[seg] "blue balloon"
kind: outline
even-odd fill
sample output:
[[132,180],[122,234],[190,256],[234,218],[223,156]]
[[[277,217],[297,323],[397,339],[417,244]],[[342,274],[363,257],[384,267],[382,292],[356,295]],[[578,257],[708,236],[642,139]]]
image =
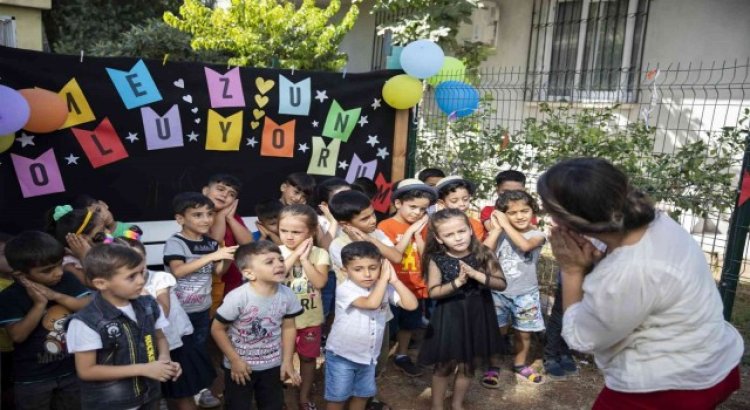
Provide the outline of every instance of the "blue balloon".
[[468,84],[457,81],[446,81],[439,84],[436,88],[435,93],[435,97],[438,107],[445,113],[456,118],[461,118],[470,115],[479,108],[479,93],[476,88]]
[[445,56],[441,48],[435,43],[429,40],[418,40],[408,44],[401,53],[400,58],[401,66],[406,73],[418,79],[424,79],[437,74],[443,65]]
[[17,91],[4,85],[0,85],[0,135],[10,134],[22,129],[29,119],[30,113],[30,106],[24,97]]

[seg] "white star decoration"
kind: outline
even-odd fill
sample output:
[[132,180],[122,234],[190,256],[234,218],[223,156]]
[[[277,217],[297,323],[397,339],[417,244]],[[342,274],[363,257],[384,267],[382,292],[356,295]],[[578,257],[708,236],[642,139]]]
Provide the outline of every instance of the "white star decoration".
[[190,132],[192,133],[187,134],[188,140],[191,142],[197,142],[197,141],[199,134],[198,134],[193,131]]
[[375,98],[371,106],[374,109],[372,110],[377,110],[381,105],[381,99]]
[[338,166],[339,169],[347,169],[349,165],[347,161],[343,160],[345,161],[339,161]]
[[254,148],[257,143],[258,143],[255,137],[251,137],[246,139],[246,146],[250,146]]
[[78,162],[77,162],[79,158],[78,156],[74,156],[72,153],[65,157],[63,158],[67,161],[67,165],[73,165],[71,164],[78,165]]
[[319,122],[317,121],[312,121],[312,125],[315,129],[316,128],[319,126]]
[[362,127],[364,126],[364,125],[369,123],[368,119],[366,115],[363,115],[358,122],[361,128]]
[[134,142],[139,140],[140,139],[136,136],[138,135],[137,133],[129,132],[127,137],[125,139],[129,141],[130,143],[134,143]]
[[306,153],[307,150],[309,150],[307,143],[303,143],[301,144],[297,144],[299,145],[298,150],[299,151]]
[[384,161],[389,154],[388,151],[386,147],[382,148],[378,148],[378,152],[376,155],[376,156],[382,158]]
[[316,95],[315,99],[319,100],[321,104],[322,103],[327,99],[329,98],[327,95],[327,90],[316,90]]
[[16,139],[16,142],[20,142],[22,144],[22,148],[27,146],[28,145],[36,146],[33,140],[35,137],[34,135],[30,135],[22,132],[22,137]]
[[379,142],[378,135],[368,135],[368,139],[366,143],[370,145],[374,148]]

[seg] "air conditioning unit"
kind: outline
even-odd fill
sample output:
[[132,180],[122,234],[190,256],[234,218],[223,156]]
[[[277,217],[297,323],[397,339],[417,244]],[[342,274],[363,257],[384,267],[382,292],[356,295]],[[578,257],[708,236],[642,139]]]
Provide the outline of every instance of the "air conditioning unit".
[[495,47],[497,42],[499,27],[499,8],[497,4],[490,1],[482,2],[482,7],[476,9],[472,15],[472,28],[471,41],[476,42],[480,42],[490,46]]

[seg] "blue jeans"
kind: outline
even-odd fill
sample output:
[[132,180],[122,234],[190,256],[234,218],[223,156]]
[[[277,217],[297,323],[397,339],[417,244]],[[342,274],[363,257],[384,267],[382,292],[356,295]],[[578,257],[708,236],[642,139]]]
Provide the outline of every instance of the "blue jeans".
[[193,338],[194,344],[198,349],[205,350],[207,341],[210,331],[210,323],[211,323],[209,311],[208,309],[200,312],[188,313],[189,319],[194,329],[192,336]]
[[29,383],[15,383],[14,390],[16,409],[21,410],[34,410],[45,409],[68,410],[79,410],[81,406],[79,381],[75,374],[69,375],[39,382]]
[[325,400],[333,402],[344,402],[352,397],[359,397],[363,398],[374,397],[377,392],[375,377],[376,364],[371,364],[367,365],[353,362],[330,351],[326,351],[325,372],[325,392],[324,396]]
[[336,279],[335,271],[329,269],[328,275],[328,279],[326,285],[321,290],[321,294],[323,307],[324,317],[328,317],[329,314],[335,312],[335,307]]

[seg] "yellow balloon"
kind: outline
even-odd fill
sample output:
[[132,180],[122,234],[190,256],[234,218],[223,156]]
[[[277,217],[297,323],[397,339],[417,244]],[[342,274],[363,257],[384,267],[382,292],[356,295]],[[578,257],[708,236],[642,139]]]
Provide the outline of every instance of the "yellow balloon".
[[391,78],[383,85],[382,94],[385,102],[395,109],[407,109],[414,106],[421,100],[423,91],[422,84],[419,80],[411,76],[403,74]]
[[2,153],[8,150],[12,145],[15,139],[15,132],[10,134],[0,136],[0,153]]
[[429,84],[435,87],[445,81],[456,81],[465,82],[465,74],[466,68],[463,62],[453,57],[445,57],[443,65],[438,73],[426,80]]

